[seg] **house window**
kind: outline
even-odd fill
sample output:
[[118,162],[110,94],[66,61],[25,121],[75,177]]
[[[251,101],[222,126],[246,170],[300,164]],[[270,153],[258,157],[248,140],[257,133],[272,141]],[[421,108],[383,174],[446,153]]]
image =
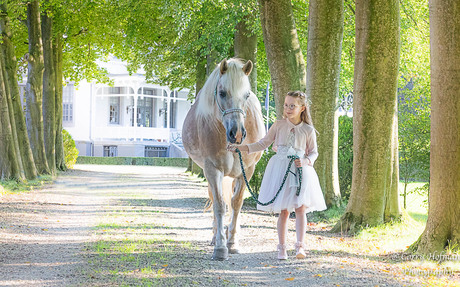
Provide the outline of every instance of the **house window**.
[[103,156],[106,157],[116,157],[117,155],[117,146],[103,146],[104,150],[104,152]]
[[97,90],[96,94],[100,95],[119,94],[134,94],[134,89],[130,87],[101,87]]
[[165,157],[169,156],[167,154],[168,148],[166,147],[149,146],[145,146],[145,157]]
[[140,97],[137,102],[137,124],[138,126],[149,127],[154,127],[155,125],[155,120],[153,116],[154,100],[153,98],[147,97]]
[[138,94],[149,95],[155,96],[159,95],[159,89],[153,88],[142,87],[138,89]]
[[120,97],[110,97],[109,99],[110,103],[109,114],[109,123],[112,124],[119,124],[120,106]]
[[69,84],[64,87],[63,88],[63,123],[72,123],[73,121],[73,98],[74,86],[71,84]]

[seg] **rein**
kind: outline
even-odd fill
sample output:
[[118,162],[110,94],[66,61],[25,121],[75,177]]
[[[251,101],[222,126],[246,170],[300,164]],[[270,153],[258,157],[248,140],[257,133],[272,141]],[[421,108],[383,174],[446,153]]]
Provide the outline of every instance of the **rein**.
[[[250,193],[253,198],[259,205],[266,206],[273,203],[275,201],[283,187],[286,181],[287,177],[290,172],[290,170],[291,166],[294,161],[294,160],[299,158],[299,156],[295,155],[291,155],[287,156],[290,160],[282,182],[281,185],[278,190],[274,197],[269,201],[265,203],[260,202],[256,197],[255,193],[251,189],[245,172],[243,163],[242,158],[241,152],[238,148],[235,150],[238,154],[241,167],[241,168],[246,185]],[[297,169],[299,172],[299,185],[297,188],[296,192],[296,196],[299,196],[302,180],[302,167],[298,167]]]

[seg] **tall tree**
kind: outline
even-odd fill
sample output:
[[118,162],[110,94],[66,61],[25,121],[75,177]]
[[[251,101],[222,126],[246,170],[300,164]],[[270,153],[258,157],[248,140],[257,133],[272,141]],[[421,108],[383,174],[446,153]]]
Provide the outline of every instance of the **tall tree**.
[[0,179],[20,179],[22,178],[17,155],[15,145],[13,134],[13,130],[11,125],[11,121],[9,109],[7,89],[4,84],[5,83],[3,73],[4,69],[3,64],[4,61],[0,61]]
[[307,95],[312,102],[311,109],[313,122],[320,135],[318,143],[319,156],[315,163],[315,168],[318,174],[328,207],[339,205],[340,193],[338,170],[338,122],[337,105],[339,94],[339,84],[341,49],[343,34],[343,0],[310,0],[309,5],[309,19],[307,61],[307,72],[306,89]]
[[14,115],[13,104],[11,96],[11,92],[6,68],[6,60],[4,56],[5,54],[4,43],[2,43],[0,54],[1,58],[0,61],[0,66],[2,70],[2,78],[0,78],[3,82],[3,90],[7,105],[7,109],[9,116],[9,122],[11,126],[12,144],[14,151],[15,163],[18,163],[11,166],[14,167],[13,173],[15,174],[14,178],[23,179],[23,169],[19,147],[15,121]]
[[40,11],[39,4],[37,0],[27,3],[27,23],[29,39],[28,68],[28,76],[25,93],[27,109],[27,125],[31,146],[33,153],[35,162],[37,169],[40,174],[50,174],[45,152],[42,107],[43,73],[44,67],[43,52],[43,48],[41,36]]
[[55,78],[55,141],[56,165],[56,169],[63,171],[67,169],[65,161],[65,157],[62,131],[63,127],[63,109],[62,105],[63,101],[63,81],[62,58],[63,48],[61,39],[62,35],[58,34],[55,39],[54,44],[53,52],[54,52]]
[[12,32],[10,26],[10,20],[8,16],[7,6],[3,3],[0,7],[1,12],[0,19],[0,29],[2,33],[2,48],[5,61],[5,65],[7,81],[9,88],[9,92],[11,96],[13,109],[9,111],[14,113],[14,120],[16,127],[16,131],[20,156],[25,175],[27,179],[32,179],[36,178],[37,174],[31,148],[30,146],[25,119],[21,103],[17,74],[17,63],[15,53],[14,45],[12,41]]
[[55,106],[56,104],[55,100],[56,94],[56,75],[54,59],[53,42],[53,20],[48,15],[46,11],[42,13],[41,23],[44,65],[43,80],[43,117],[44,133],[46,157],[50,171],[54,174],[56,171],[56,150],[55,146],[56,142],[56,129],[55,116],[56,110]]
[[235,31],[234,44],[234,51],[235,57],[241,58],[245,60],[251,60],[254,65],[251,73],[249,77],[250,82],[252,91],[257,95],[257,35],[256,31],[252,31],[251,26],[256,20],[254,16],[250,16],[243,19],[237,23]]
[[399,58],[399,7],[398,0],[381,1],[375,0],[356,0],[356,47],[354,81],[353,122],[353,171],[352,188],[349,202],[345,213],[332,231],[349,230],[353,232],[364,226],[374,226],[400,217],[400,212],[398,200],[398,183],[399,177],[397,161],[397,95],[397,81]]
[[442,251],[449,245],[457,247],[460,243],[460,186],[460,72],[458,68],[460,64],[460,7],[456,0],[430,0],[430,7],[431,81],[431,143],[430,166],[430,185],[428,218],[425,230],[412,249],[422,254],[431,254]]
[[283,113],[284,98],[288,91],[295,90],[305,91],[306,85],[306,75],[305,64],[298,38],[290,0],[268,1],[270,0],[259,0],[260,14],[262,28],[268,65],[269,66],[273,88],[275,96],[275,102],[277,117],[281,117]]

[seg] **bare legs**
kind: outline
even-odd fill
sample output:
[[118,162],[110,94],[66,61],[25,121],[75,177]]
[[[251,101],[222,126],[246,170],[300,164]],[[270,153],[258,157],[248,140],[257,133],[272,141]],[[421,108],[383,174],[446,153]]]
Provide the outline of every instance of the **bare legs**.
[[[303,244],[306,231],[306,226],[307,222],[306,215],[306,207],[302,205],[301,207],[295,209],[296,217],[296,236],[297,240],[296,247],[296,251],[299,251],[299,248],[304,248],[304,244]],[[280,246],[286,248],[286,240],[288,229],[288,224],[289,212],[286,210],[282,210],[279,215],[277,224],[277,228],[279,240],[279,245],[278,250]],[[305,258],[305,253],[303,253],[303,256],[299,257],[297,253],[296,255],[297,258]]]
[[277,228],[279,240],[279,244],[283,245],[286,244],[286,237],[288,229],[287,221],[289,217],[289,212],[286,210],[282,210],[279,215],[277,224]]
[[297,242],[304,242],[304,236],[305,238],[307,220],[306,217],[306,208],[303,204],[302,206],[296,209],[295,208],[296,218],[296,232]]

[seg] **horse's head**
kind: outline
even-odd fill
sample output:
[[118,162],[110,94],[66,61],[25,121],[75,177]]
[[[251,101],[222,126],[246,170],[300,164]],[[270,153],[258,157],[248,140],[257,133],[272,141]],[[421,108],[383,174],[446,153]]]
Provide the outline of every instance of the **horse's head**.
[[220,76],[215,89],[215,101],[222,115],[222,123],[226,131],[227,142],[241,144],[246,136],[246,130],[244,126],[245,116],[246,116],[244,107],[247,100],[251,93],[248,75],[252,72],[253,65],[250,60],[245,64],[238,60],[231,59],[228,62],[225,58],[220,64]]

